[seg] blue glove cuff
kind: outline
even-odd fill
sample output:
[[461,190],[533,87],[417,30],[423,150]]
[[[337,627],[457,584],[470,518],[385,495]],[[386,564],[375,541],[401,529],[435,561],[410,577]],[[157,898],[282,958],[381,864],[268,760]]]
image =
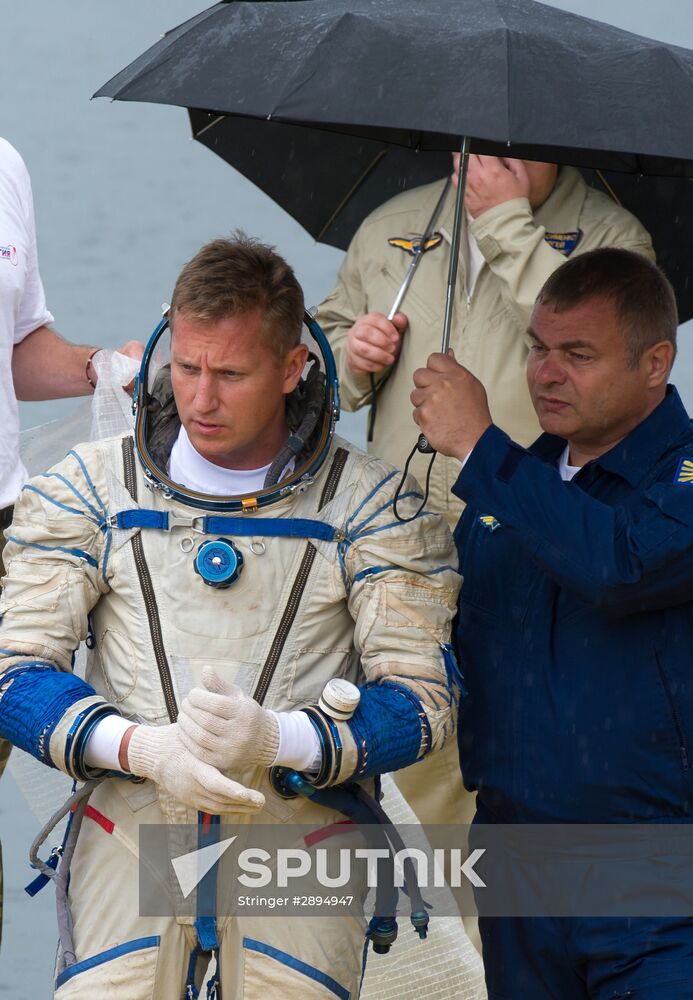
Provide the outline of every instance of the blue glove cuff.
[[[60,671],[53,665],[42,661],[28,661],[9,670],[0,676],[0,736],[49,766],[55,767],[50,755],[50,741],[54,731],[72,705],[86,698],[96,697],[96,692],[88,683],[73,674]],[[80,714],[71,728],[72,736],[67,751],[71,760],[65,762],[67,769],[81,780],[84,776],[81,758],[91,727],[85,733],[85,725],[96,712],[100,717],[116,710],[103,702],[89,707]]]
[[361,698],[358,708],[348,723],[356,744],[359,762],[353,778],[361,779],[388,772],[410,765],[425,755],[432,746],[431,726],[420,702],[408,687],[394,682],[385,681],[380,683],[368,684],[360,688]]

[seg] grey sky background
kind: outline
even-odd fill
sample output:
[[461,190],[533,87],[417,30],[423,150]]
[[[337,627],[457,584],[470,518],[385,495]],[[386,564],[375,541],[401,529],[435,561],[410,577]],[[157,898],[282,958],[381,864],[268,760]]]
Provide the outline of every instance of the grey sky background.
[[[19,149],[30,168],[34,189],[42,276],[58,330],[74,341],[116,346],[129,338],[147,339],[181,266],[203,242],[238,227],[276,244],[294,265],[310,302],[318,302],[331,287],[342,253],[317,244],[263,194],[202,146],[191,141],[185,111],[168,107],[89,101],[90,94],[167,30],[210,5],[190,0],[4,0],[0,23],[0,133]],[[56,936],[53,893],[50,887],[32,901],[21,890],[31,877],[25,858],[38,825],[8,774],[0,787],[0,829],[6,865],[7,898],[5,931],[0,960],[0,998],[40,1000],[48,996]],[[552,5],[609,22],[632,31],[693,48],[693,5],[690,0],[659,0],[654,4],[629,0],[563,0]],[[693,324],[686,324],[674,376],[691,408],[693,401]],[[73,402],[23,405],[24,426],[45,422],[71,410]],[[346,417],[339,431],[358,440],[363,432],[363,417]]]
[[[132,337],[146,338],[182,264],[205,240],[238,227],[275,243],[295,266],[311,303],[318,301],[331,287],[342,253],[317,244],[265,196],[213,154],[190,140],[186,112],[176,108],[88,99],[97,87],[152,43],[164,32],[209,5],[191,0],[121,0],[117,4],[96,0],[24,0],[3,6],[0,59],[4,84],[0,97],[0,131],[18,147],[28,163],[34,186],[42,275],[58,330],[75,341],[115,345]],[[693,45],[693,8],[688,0],[665,0],[647,5],[625,0],[564,0],[554,5],[681,45]],[[23,406],[23,425],[44,422],[74,406],[67,402]],[[693,355],[684,338],[676,375],[693,400]],[[342,425],[342,431],[362,426],[352,418]]]

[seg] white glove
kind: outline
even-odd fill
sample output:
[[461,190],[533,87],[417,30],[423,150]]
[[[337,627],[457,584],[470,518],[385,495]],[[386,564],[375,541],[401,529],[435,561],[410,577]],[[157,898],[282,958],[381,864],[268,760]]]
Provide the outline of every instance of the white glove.
[[133,774],[151,779],[180,801],[195,809],[212,814],[229,813],[255,813],[264,806],[265,798],[260,792],[250,789],[223,775],[214,767],[193,755],[183,743],[178,723],[161,726],[140,725],[134,731],[127,749],[128,766]]
[[234,772],[249,765],[271,766],[276,760],[280,737],[277,719],[274,713],[263,708],[233,684],[225,684],[210,666],[203,669],[203,688],[193,688],[183,702],[178,720],[182,742],[200,760],[221,770]]

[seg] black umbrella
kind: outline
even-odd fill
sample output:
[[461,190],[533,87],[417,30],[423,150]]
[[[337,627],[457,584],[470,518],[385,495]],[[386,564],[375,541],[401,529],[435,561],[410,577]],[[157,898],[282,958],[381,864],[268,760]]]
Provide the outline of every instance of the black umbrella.
[[366,214],[397,191],[442,176],[449,168],[448,150],[459,148],[463,136],[472,136],[471,151],[567,163],[601,172],[595,182],[606,185],[651,230],[660,262],[676,287],[682,320],[693,315],[693,287],[689,288],[687,263],[693,252],[693,228],[688,223],[693,205],[693,123],[693,53],[529,0],[298,0],[287,2],[222,2],[170,32],[98,91],[96,96],[179,105],[189,109],[194,135],[253,181],[318,239],[344,248]]

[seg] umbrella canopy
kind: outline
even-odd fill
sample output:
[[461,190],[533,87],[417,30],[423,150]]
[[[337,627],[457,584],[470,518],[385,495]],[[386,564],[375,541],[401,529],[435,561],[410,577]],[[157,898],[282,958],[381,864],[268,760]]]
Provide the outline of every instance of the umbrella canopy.
[[[654,41],[529,0],[391,0],[299,0],[293,3],[221,2],[172,31],[97,92],[97,96],[179,105],[223,113],[333,127],[412,148],[457,149],[464,134],[491,144],[472,148],[507,156],[507,147],[532,146],[538,159],[652,173],[647,157],[693,160],[693,128],[684,128],[693,100],[693,52]],[[658,171],[675,172],[681,165],[655,165]]]
[[[459,148],[462,135],[472,136],[471,151],[544,160],[636,175],[623,182],[611,174],[606,178],[621,200],[653,231],[658,258],[676,286],[682,318],[693,314],[693,291],[688,291],[687,267],[693,248],[688,209],[693,203],[693,115],[693,53],[527,0],[352,0],[296,0],[292,2],[221,2],[172,31],[99,90],[96,96],[179,105],[190,109],[194,135],[256,183],[319,239],[345,247],[359,222],[378,204],[404,188],[444,175],[449,165],[443,151]],[[660,181],[638,181],[643,174],[665,177]]]

